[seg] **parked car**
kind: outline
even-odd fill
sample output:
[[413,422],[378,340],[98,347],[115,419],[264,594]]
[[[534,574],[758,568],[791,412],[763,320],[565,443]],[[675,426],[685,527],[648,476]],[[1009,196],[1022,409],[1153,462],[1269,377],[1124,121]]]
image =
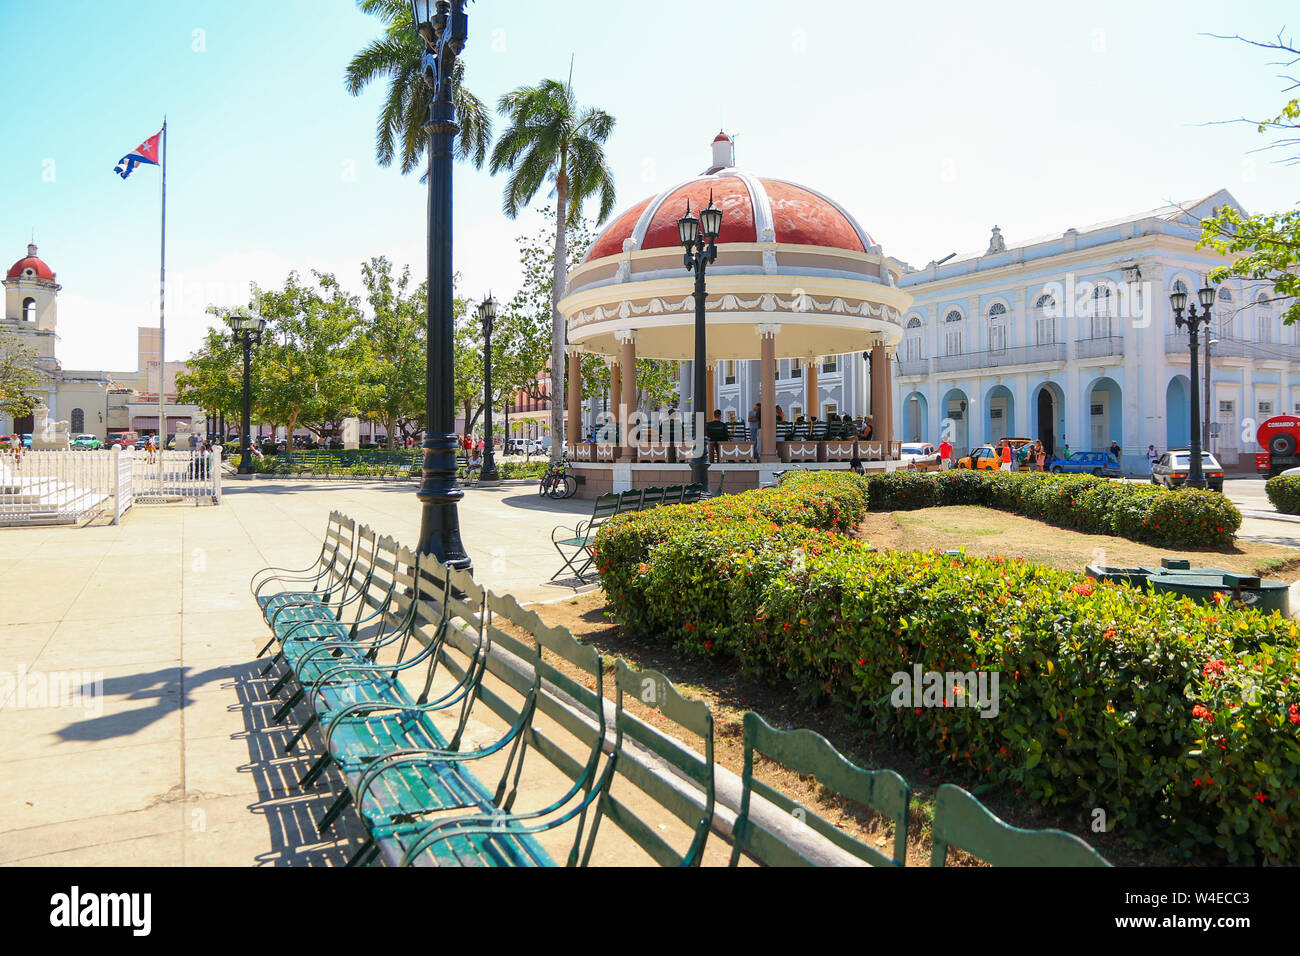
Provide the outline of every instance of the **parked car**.
[[923,442],[906,442],[901,445],[900,460],[917,468],[927,468],[931,467],[938,468],[940,462],[938,447],[932,444]]
[[107,436],[104,442],[104,447],[110,448],[115,444],[120,444],[124,449],[133,447],[140,448],[144,447],[143,443],[144,439],[136,431],[110,431]]
[[17,440],[17,436],[4,434],[0,436],[0,448],[9,448]]
[[1110,452],[1100,451],[1081,451],[1072,453],[1067,457],[1050,459],[1047,464],[1047,470],[1053,473],[1090,474],[1102,477],[1120,478],[1122,474],[1118,460]]
[[32,445],[32,441],[33,437],[31,433],[23,433],[21,436],[21,440],[24,448],[30,449]]
[[[1160,484],[1172,489],[1182,486],[1187,480],[1190,468],[1190,453],[1188,449],[1173,449],[1162,455],[1153,468],[1151,478],[1152,484]],[[1223,492],[1224,473],[1222,466],[1211,452],[1202,451],[1202,471],[1210,490]]]
[[508,454],[512,454],[535,455],[543,453],[543,449],[540,443],[534,439],[528,438],[511,438],[508,444]]
[[99,438],[92,434],[80,434],[74,436],[70,444],[70,448],[77,449],[97,450],[102,448],[103,444]]
[[957,463],[957,468],[963,469],[986,470],[996,470],[1000,468],[1001,462],[998,452],[993,446],[987,444],[972,450],[970,455],[960,458]]

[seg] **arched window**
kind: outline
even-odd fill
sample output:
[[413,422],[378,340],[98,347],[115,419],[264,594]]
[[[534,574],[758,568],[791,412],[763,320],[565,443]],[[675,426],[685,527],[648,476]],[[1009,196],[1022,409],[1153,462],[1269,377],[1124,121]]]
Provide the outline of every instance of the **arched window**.
[[1112,325],[1115,312],[1117,295],[1112,285],[1108,283],[1100,283],[1094,288],[1090,335],[1093,338],[1104,338],[1112,335]]
[[989,351],[1004,351],[1007,346],[1007,310],[1004,304],[995,301],[988,309],[989,331]]
[[945,355],[958,355],[962,353],[962,337],[961,324],[964,318],[959,310],[953,309],[945,315],[945,330],[944,337]]
[[1274,320],[1270,302],[1265,294],[1261,293],[1257,298],[1255,304],[1257,341],[1271,344],[1273,340]]
[[36,318],[36,302],[34,298],[28,297],[22,302],[22,319],[27,322],[34,322]]
[[1054,343],[1056,339],[1056,323],[1057,305],[1053,296],[1049,294],[1043,294],[1035,301],[1035,327],[1037,344],[1041,345]]
[[74,434],[84,432],[85,428],[85,419],[84,410],[80,408],[74,408],[71,413],[70,418],[70,429]]
[[922,331],[923,323],[919,317],[913,316],[908,321],[906,327],[907,331],[906,342],[906,362],[919,362],[923,357],[923,335]]

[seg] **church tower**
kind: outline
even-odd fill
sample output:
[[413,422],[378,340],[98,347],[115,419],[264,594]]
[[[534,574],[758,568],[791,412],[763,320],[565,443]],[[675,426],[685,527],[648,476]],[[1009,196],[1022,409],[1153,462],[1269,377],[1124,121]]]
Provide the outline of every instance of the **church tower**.
[[14,263],[7,272],[5,280],[5,319],[17,325],[19,331],[56,332],[57,320],[56,296],[60,289],[54,273],[44,261],[37,257],[37,247],[34,243],[27,246],[27,256]]

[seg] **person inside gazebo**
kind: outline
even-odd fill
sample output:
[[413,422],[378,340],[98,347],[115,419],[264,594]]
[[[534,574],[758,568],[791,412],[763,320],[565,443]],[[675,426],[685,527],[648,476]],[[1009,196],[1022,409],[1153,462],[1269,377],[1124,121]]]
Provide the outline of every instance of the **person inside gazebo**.
[[858,436],[860,440],[871,440],[873,432],[873,425],[871,416],[866,416],[862,423],[861,429]]

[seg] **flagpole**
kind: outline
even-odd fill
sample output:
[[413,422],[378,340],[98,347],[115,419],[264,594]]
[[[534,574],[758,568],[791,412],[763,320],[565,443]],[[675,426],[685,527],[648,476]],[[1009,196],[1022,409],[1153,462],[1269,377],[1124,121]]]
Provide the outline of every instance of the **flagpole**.
[[160,369],[158,401],[159,422],[158,459],[158,495],[163,496],[163,460],[165,456],[167,427],[165,412],[165,250],[166,228],[166,156],[167,124],[165,116],[160,138],[161,160],[161,227],[160,250],[160,274],[159,365]]

